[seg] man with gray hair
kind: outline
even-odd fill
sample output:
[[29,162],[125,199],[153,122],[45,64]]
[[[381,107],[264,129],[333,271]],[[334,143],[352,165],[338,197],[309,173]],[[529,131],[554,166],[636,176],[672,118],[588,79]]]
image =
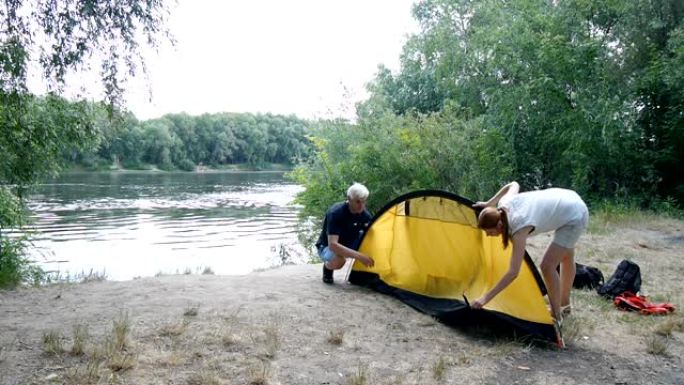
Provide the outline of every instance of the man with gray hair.
[[371,216],[366,208],[366,204],[369,192],[365,186],[359,183],[354,183],[348,188],[346,201],[337,203],[330,207],[325,216],[321,233],[316,244],[319,256],[323,262],[323,282],[333,284],[333,271],[343,267],[347,258],[353,258],[368,266],[373,266],[374,262],[372,258],[357,251],[362,236],[370,222]]

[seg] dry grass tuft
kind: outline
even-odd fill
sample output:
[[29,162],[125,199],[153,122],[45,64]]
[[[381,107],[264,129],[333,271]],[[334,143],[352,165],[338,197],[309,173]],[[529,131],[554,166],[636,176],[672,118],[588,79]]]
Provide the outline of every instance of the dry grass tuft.
[[112,334],[114,338],[114,348],[117,350],[122,350],[126,349],[129,345],[129,336],[131,329],[130,321],[127,312],[123,312],[125,313],[121,313],[117,319],[113,320],[113,325]]
[[229,332],[224,332],[221,337],[221,343],[226,347],[232,346],[237,344],[239,340],[233,333]]
[[116,351],[109,357],[109,361],[107,367],[114,372],[123,371],[128,370],[134,367],[136,362],[136,358],[133,354],[125,352],[120,351]]
[[445,372],[447,368],[448,364],[448,361],[443,357],[441,357],[433,364],[432,369],[433,379],[434,379],[439,382],[441,382],[444,378]]
[[361,364],[357,367],[357,371],[351,376],[347,382],[347,385],[366,385],[368,382],[368,370],[367,366]]
[[62,345],[62,341],[63,337],[59,332],[52,330],[43,333],[43,348],[44,352],[50,355],[56,355],[61,354],[64,350]]
[[183,320],[183,321],[175,323],[164,325],[161,329],[159,333],[161,336],[168,337],[176,337],[182,335],[187,329],[188,324],[189,324],[187,320]]
[[87,326],[83,325],[76,325],[73,329],[73,343],[69,354],[76,356],[82,356],[85,352],[85,346],[87,341],[89,337]]
[[385,382],[382,383],[385,385],[403,385],[403,381],[401,377],[398,377],[389,379]]
[[251,385],[268,385],[269,371],[268,364],[262,361],[261,361],[259,365],[252,366],[250,369],[248,384]]
[[680,318],[670,318],[658,324],[654,328],[654,333],[661,336],[668,337],[672,337],[673,332],[680,332],[684,331],[684,319]]
[[345,331],[343,330],[339,330],[337,331],[329,331],[329,334],[327,340],[328,343],[334,345],[338,346],[342,345],[344,337]]
[[270,325],[264,330],[266,339],[266,356],[269,358],[274,358],[280,346],[281,342],[280,330],[278,326],[274,325]]
[[65,384],[69,385],[98,384],[101,377],[101,361],[94,359],[90,359],[84,368],[77,367],[67,370],[64,377]]
[[186,308],[183,314],[185,316],[190,317],[194,317],[198,315],[199,311],[199,304],[195,305],[193,305]]
[[187,385],[220,385],[225,384],[217,374],[210,371],[206,369],[203,369],[196,373],[191,374],[188,380]]
[[272,312],[270,318],[269,322],[264,329],[265,345],[266,348],[265,357],[270,359],[274,358],[281,345],[282,340],[281,331],[281,326],[282,322],[280,313]]
[[578,340],[582,337],[582,333],[583,325],[587,323],[580,317],[576,315],[571,315],[564,318],[562,325],[562,332],[563,338],[566,343],[570,343],[574,342]]
[[655,355],[664,356],[668,356],[668,348],[669,342],[667,338],[662,336],[656,335],[650,335],[645,338],[646,349],[648,353]]
[[456,361],[457,364],[463,366],[470,366],[472,363],[472,358],[465,352],[467,351],[461,351],[459,355],[457,356]]

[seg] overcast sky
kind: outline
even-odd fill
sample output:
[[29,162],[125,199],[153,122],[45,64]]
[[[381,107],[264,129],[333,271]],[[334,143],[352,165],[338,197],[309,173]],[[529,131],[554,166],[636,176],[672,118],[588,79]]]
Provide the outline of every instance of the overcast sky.
[[237,112],[293,114],[303,118],[310,118],[339,116],[349,118],[353,117],[353,104],[366,97],[364,85],[373,78],[380,63],[398,71],[401,49],[409,34],[417,32],[418,27],[411,15],[412,0],[180,0],[172,9],[168,26],[178,42],[175,47],[164,46],[157,55],[148,56],[149,80],[135,79],[128,84],[127,106],[140,119],[154,118],[170,112],[186,112],[193,115],[209,112]]

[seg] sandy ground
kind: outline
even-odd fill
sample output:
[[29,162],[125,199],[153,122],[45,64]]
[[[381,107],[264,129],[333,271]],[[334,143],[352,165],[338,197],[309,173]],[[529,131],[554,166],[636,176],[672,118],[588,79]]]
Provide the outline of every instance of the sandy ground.
[[[242,276],[182,275],[147,278],[123,282],[104,281],[0,291],[0,384],[425,384],[684,384],[684,338],[682,317],[684,264],[684,221],[646,219],[615,228],[610,224],[594,226],[592,233],[582,238],[577,260],[600,267],[607,278],[621,259],[630,258],[642,267],[643,292],[657,299],[673,302],[679,310],[673,316],[653,317],[621,312],[589,290],[573,292],[573,313],[564,324],[568,348],[560,350],[547,344],[494,335],[485,330],[465,330],[448,327],[390,297],[345,283],[341,272],[332,287],[320,281],[321,265],[292,265]],[[537,236],[528,250],[535,260],[541,254],[549,238]]]

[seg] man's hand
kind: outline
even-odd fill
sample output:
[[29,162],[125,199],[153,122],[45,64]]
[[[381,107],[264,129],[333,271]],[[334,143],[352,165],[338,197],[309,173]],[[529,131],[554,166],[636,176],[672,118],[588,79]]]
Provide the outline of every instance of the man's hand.
[[371,267],[374,266],[374,260],[370,257],[360,253],[357,254],[359,255],[355,258],[358,260],[362,263],[367,267]]

